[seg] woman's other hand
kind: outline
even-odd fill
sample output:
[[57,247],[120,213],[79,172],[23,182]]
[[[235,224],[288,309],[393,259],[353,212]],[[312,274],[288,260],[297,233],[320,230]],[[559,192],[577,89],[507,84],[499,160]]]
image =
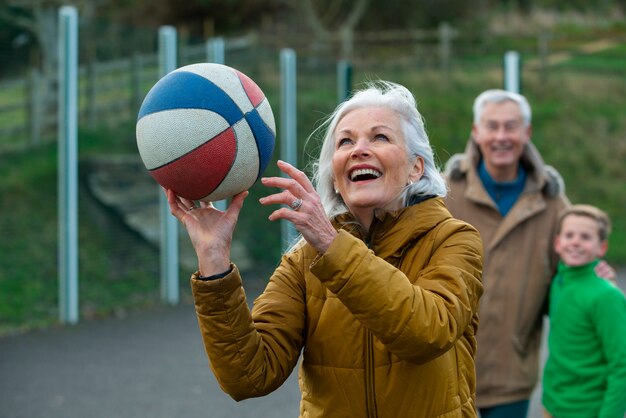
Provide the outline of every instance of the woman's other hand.
[[269,220],[273,221],[283,219],[289,220],[302,235],[304,239],[320,253],[324,253],[328,248],[338,233],[329,221],[321,202],[320,198],[306,174],[293,166],[283,161],[278,161],[277,165],[282,172],[290,178],[278,177],[268,177],[262,178],[262,185],[283,189],[282,191],[259,199],[260,203],[264,205],[276,204],[285,205],[270,214]]

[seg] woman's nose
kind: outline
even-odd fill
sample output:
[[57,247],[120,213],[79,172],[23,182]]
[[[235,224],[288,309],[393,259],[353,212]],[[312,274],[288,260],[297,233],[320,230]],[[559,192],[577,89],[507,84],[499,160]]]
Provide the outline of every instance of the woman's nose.
[[369,141],[365,140],[357,140],[351,154],[351,158],[356,159],[360,157],[369,156],[371,153]]

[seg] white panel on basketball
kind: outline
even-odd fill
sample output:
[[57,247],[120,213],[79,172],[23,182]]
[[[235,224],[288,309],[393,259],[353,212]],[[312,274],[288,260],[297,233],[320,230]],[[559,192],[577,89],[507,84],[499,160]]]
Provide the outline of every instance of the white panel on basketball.
[[210,201],[215,200],[210,196],[231,196],[242,191],[241,185],[252,186],[257,179],[259,168],[259,158],[257,146],[254,140],[254,136],[246,120],[242,119],[233,126],[238,145],[235,160],[228,174],[219,186],[203,200]]
[[275,121],[269,102],[267,98],[264,98],[263,100],[257,107],[259,114],[264,121],[269,124],[268,126],[271,131],[275,136],[276,132]]
[[137,122],[136,132],[138,147],[141,157],[147,169],[151,170],[162,166],[183,156],[197,148],[228,128],[229,124],[223,117],[214,112],[202,109],[174,109],[146,115]]
[[[232,98],[244,114],[253,110],[253,106],[244,89],[236,72],[228,67],[217,64],[194,64],[183,67],[185,71],[195,73],[209,80],[226,92],[226,94]],[[219,67],[217,72],[215,67]]]

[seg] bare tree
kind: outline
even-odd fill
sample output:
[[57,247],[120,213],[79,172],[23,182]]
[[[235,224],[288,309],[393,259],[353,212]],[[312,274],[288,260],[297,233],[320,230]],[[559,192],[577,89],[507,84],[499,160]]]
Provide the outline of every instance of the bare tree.
[[317,40],[324,43],[328,42],[338,35],[341,42],[341,54],[342,58],[347,59],[351,58],[353,49],[353,36],[355,28],[366,13],[369,5],[369,0],[356,0],[352,1],[334,0],[303,0],[295,2],[303,13],[308,24],[315,34]]
[[0,8],[0,19],[22,29],[30,34],[36,41],[40,54],[40,62],[42,74],[53,74],[56,68],[57,58],[57,50],[56,46],[57,38],[57,10],[62,1],[39,0],[6,0],[4,5]]
[[[39,94],[45,107],[49,104],[54,90],[50,83],[57,71],[58,59],[58,11],[61,6],[71,4],[66,0],[5,0],[0,2],[0,21],[4,21],[29,33],[36,42],[39,61],[39,68],[44,82],[40,84]],[[80,10],[81,19],[87,20],[93,15],[96,5],[105,0],[76,0],[72,3]]]

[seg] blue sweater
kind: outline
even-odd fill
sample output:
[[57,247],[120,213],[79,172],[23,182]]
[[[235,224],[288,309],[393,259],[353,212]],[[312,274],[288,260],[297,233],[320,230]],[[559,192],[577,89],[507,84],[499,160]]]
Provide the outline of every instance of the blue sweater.
[[526,172],[522,166],[519,166],[518,175],[515,180],[508,182],[498,182],[492,179],[485,166],[484,160],[481,160],[478,169],[478,174],[487,192],[496,204],[501,215],[505,217],[506,215],[518,199],[525,186],[527,176]]

